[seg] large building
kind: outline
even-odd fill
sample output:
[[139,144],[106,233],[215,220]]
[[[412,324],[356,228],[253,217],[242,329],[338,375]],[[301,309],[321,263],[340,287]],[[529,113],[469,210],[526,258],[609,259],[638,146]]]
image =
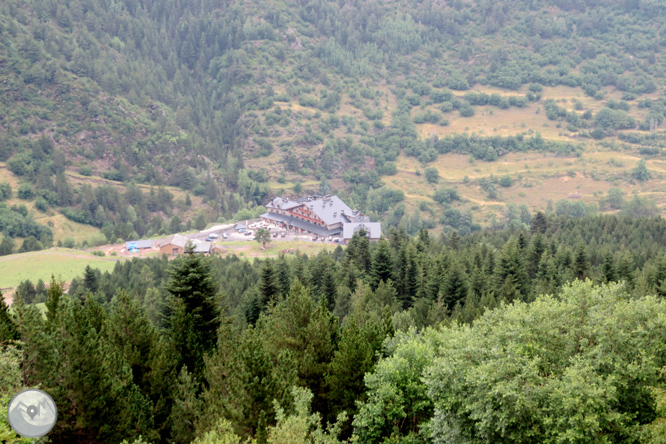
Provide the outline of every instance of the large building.
[[370,222],[369,218],[358,211],[352,209],[336,196],[306,196],[293,200],[277,197],[266,205],[267,212],[260,216],[265,222],[276,224],[284,228],[304,233],[309,233],[321,236],[330,236],[339,237],[347,241],[356,230],[365,229],[371,240],[378,240],[381,236],[381,224],[377,222]]

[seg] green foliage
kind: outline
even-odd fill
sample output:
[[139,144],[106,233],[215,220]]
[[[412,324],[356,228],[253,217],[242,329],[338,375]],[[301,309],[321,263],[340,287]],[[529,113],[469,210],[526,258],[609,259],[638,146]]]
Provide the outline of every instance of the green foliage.
[[650,179],[650,174],[646,166],[646,159],[641,159],[631,173],[632,177],[640,181],[646,181]]
[[425,171],[425,176],[427,181],[432,184],[435,184],[439,182],[439,172],[437,168],[432,167],[430,168],[426,168]]
[[[439,339],[444,346],[432,366],[423,373],[436,409],[427,429],[434,440],[446,440],[453,436],[459,442],[483,442],[507,439],[513,441],[536,439],[540,442],[557,442],[566,436],[583,441],[605,437],[610,440],[631,441],[639,436],[641,423],[655,419],[654,401],[649,387],[657,382],[660,363],[649,359],[633,359],[634,353],[654,353],[661,347],[654,340],[666,331],[663,325],[651,323],[655,314],[664,310],[664,304],[655,298],[632,300],[624,294],[622,286],[595,287],[590,283],[578,283],[566,288],[558,300],[545,295],[529,305],[519,304],[505,307],[487,314],[471,327],[455,326],[442,332]],[[639,337],[628,333],[649,321],[651,325],[647,336]]]
[[215,345],[215,335],[219,324],[218,311],[214,301],[216,287],[211,276],[208,262],[200,255],[194,254],[192,245],[188,245],[185,254],[176,259],[169,273],[169,280],[165,288],[170,295],[168,313],[168,326],[173,339],[175,348],[179,356],[180,363],[190,370],[197,384],[200,380],[203,372],[203,358],[205,354],[213,350]]
[[263,244],[261,245],[265,248],[266,242],[267,244],[270,240],[271,236],[270,230],[264,228],[260,228],[255,231],[255,233],[254,240]]

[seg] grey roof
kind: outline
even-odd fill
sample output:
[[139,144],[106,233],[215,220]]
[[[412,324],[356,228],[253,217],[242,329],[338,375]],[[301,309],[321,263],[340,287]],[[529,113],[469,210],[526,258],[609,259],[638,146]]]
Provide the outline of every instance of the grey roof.
[[270,219],[278,222],[282,222],[290,226],[305,230],[321,236],[337,236],[341,234],[342,229],[340,228],[330,230],[324,227],[301,220],[291,216],[268,213],[264,213],[259,217]]
[[153,246],[154,241],[150,240],[139,240],[135,241],[130,241],[125,243],[125,247],[128,249],[131,248],[130,244],[134,244],[135,248],[141,249],[152,248]]
[[279,197],[272,200],[266,207],[267,209],[278,208],[284,210],[289,210],[304,205],[316,214],[326,225],[330,225],[349,222],[359,215],[358,211],[354,211],[336,196],[308,196],[301,197],[293,201]]
[[161,248],[167,245],[172,245],[183,248],[186,246],[189,241],[189,239],[179,234],[175,234],[159,241],[158,245],[160,249]]
[[208,242],[202,242],[194,244],[194,253],[210,253],[211,249],[212,243]]
[[343,229],[343,239],[350,239],[356,231],[359,231],[362,227],[368,234],[370,239],[379,239],[382,233],[381,230],[381,224],[378,222],[367,222],[362,223],[348,223],[344,224]]
[[277,197],[270,202],[270,203],[265,206],[268,208],[277,208],[285,210],[289,210],[297,207],[302,205],[303,202],[300,202],[299,199],[293,201],[279,197]]

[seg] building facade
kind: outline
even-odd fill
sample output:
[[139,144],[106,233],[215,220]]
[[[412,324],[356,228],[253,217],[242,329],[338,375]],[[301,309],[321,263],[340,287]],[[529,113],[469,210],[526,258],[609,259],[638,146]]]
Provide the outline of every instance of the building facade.
[[276,224],[283,228],[303,233],[309,233],[321,236],[330,236],[343,238],[345,231],[353,233],[353,227],[363,224],[373,229],[365,229],[372,234],[369,239],[378,240],[381,235],[381,225],[377,222],[370,222],[369,218],[358,211],[352,209],[336,196],[326,195],[328,196],[307,196],[292,200],[280,197],[276,197],[266,205],[267,212],[260,216],[264,222]]

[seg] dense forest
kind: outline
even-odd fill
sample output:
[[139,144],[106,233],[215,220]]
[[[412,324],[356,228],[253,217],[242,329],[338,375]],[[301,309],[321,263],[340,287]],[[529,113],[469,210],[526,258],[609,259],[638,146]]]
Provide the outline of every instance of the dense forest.
[[[590,141],[617,138],[647,155],[659,155],[666,102],[657,95],[664,82],[666,60],[662,55],[666,39],[660,28],[666,9],[659,1],[561,0],[439,2],[313,1],[286,2],[249,0],[222,4],[207,0],[190,3],[175,1],[7,0],[0,7],[0,160],[20,181],[13,191],[6,182],[0,200],[16,196],[35,214],[26,216],[20,206],[0,206],[0,228],[8,238],[34,238],[23,250],[51,245],[50,227],[33,227],[35,215],[58,213],[74,221],[103,229],[104,238],[89,240],[88,245],[172,232],[175,228],[256,215],[269,194],[335,191],[354,207],[380,217],[406,198],[381,179],[396,173],[396,158],[402,154],[418,159],[424,169],[441,154],[462,153],[489,163],[508,153],[533,151],[578,157]],[[421,125],[448,125],[450,115],[469,117],[487,106],[500,112],[540,102],[548,118],[571,134],[567,140],[543,139],[535,127],[511,136],[482,136],[463,130],[445,137],[422,137]],[[404,207],[390,217],[398,221],[421,218],[409,231],[416,234],[420,227],[458,229],[445,214],[448,210],[465,211],[464,201],[404,214]],[[573,107],[542,97],[544,88],[559,85],[579,88],[603,107],[592,107],[577,100]],[[192,210],[184,199],[172,200],[168,186],[201,197],[203,206]],[[503,94],[468,92],[478,86],[502,88]],[[607,99],[608,91],[621,91],[622,100]],[[487,177],[475,179],[483,189]],[[26,229],[14,229],[18,219]]]
[[[666,313],[666,223],[663,219],[601,216],[578,219],[537,212],[528,229],[521,228],[433,237],[425,229],[413,237],[395,227],[380,242],[370,243],[364,231],[357,233],[348,246],[310,256],[297,253],[252,262],[236,257],[204,257],[189,253],[169,262],[166,257],[119,262],[111,273],[88,268],[64,294],[61,283],[22,283],[10,309],[0,303],[2,400],[21,387],[39,386],[54,396],[60,417],[49,438],[52,443],[240,443],[249,439],[259,443],[530,442],[660,442],[664,439],[663,420]],[[15,439],[3,417],[0,432],[5,440]],[[45,301],[45,313],[35,306]]]

